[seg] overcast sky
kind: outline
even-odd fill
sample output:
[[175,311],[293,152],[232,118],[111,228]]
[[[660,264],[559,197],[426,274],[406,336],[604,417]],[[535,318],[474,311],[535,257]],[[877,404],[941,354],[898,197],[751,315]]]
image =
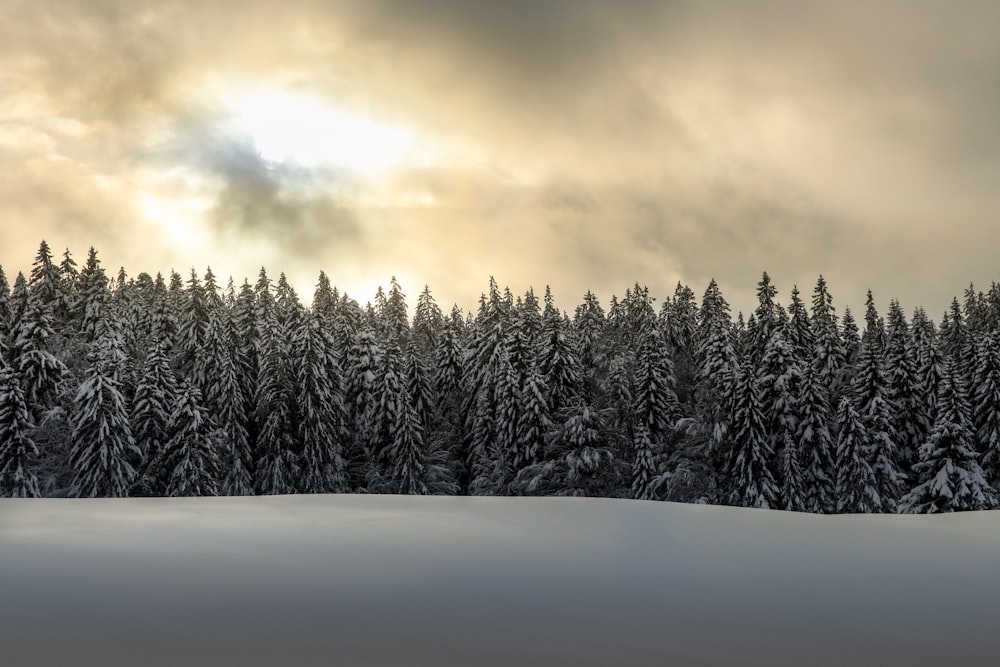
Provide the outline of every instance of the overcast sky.
[[998,277],[1000,238],[1000,6],[987,2],[652,2],[404,0],[194,2],[0,1],[0,261],[11,277],[29,264],[43,236],[60,254],[67,245],[81,264],[93,244],[110,271],[213,271],[242,280],[264,265],[273,276],[284,270],[307,302],[320,269],[363,304],[395,274],[411,300],[427,282],[441,305],[472,308],[492,275],[518,293],[550,283],[560,306],[571,311],[588,288],[606,300],[638,281],[662,298],[683,280],[700,296],[713,275],[735,308],[750,309],[761,270],[769,271],[784,302],[794,282],[808,296],[820,272],[828,279],[836,305],[858,307],[871,287],[882,310],[896,296],[908,312],[923,304],[934,318],[971,282],[984,289]]

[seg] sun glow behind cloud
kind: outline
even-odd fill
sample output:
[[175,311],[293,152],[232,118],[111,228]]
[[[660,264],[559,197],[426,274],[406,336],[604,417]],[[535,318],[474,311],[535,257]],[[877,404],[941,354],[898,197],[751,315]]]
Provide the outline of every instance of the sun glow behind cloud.
[[350,168],[372,176],[401,163],[422,159],[412,134],[405,130],[333,109],[321,101],[307,96],[278,91],[259,90],[235,96],[228,104],[238,127],[252,138],[263,160],[276,164],[291,161],[306,167],[329,165]]

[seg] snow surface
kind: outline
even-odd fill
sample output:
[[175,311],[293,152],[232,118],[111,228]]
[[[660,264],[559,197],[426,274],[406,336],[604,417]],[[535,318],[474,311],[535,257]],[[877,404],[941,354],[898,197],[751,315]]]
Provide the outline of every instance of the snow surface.
[[601,499],[464,498],[342,495],[233,498],[0,500],[0,662],[7,665],[520,665],[994,665],[1000,658],[995,632],[1000,618],[1000,511],[940,516],[820,516],[747,509]]

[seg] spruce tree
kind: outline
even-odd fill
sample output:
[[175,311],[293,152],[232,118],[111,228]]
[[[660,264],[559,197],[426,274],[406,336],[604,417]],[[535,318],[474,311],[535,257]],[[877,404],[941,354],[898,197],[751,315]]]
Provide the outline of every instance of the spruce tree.
[[977,350],[972,397],[973,401],[973,416],[977,448],[982,457],[982,464],[987,480],[996,485],[1000,478],[1000,333],[993,332],[984,335],[979,343]]
[[215,427],[202,405],[200,391],[189,382],[185,382],[178,392],[169,420],[168,429],[172,436],[165,446],[165,468],[168,474],[165,495],[170,496],[218,496],[218,451]]
[[295,398],[299,442],[302,454],[301,461],[299,488],[303,493],[321,493],[342,492],[346,490],[344,451],[346,413],[339,378],[339,370],[334,357],[334,346],[329,331],[324,328],[321,316],[313,311],[293,333],[292,356],[296,363]]
[[103,327],[103,332],[96,342],[96,350],[75,397],[71,419],[72,430],[69,462],[73,472],[71,495],[77,497],[127,497],[135,476],[135,470],[129,461],[141,455],[134,442],[128,413],[119,378],[117,361],[121,353],[122,342],[120,332],[112,325]]
[[158,341],[150,347],[142,364],[133,402],[130,421],[138,454],[138,479],[132,495],[158,496],[165,494],[169,472],[165,468],[166,444],[170,437],[169,422],[176,395],[176,382],[163,341]]
[[836,460],[836,483],[837,511],[843,513],[876,513],[882,511],[882,502],[878,491],[874,472],[869,462],[870,458],[868,434],[860,417],[849,397],[845,396],[841,401],[838,411],[838,430]]
[[762,508],[777,508],[778,490],[770,468],[770,463],[773,453],[767,440],[758,387],[752,365],[744,363],[738,373],[729,432],[729,460],[727,466],[727,475],[729,482],[729,503],[738,506]]
[[996,493],[986,480],[984,473],[978,462],[967,415],[963,413],[963,398],[960,383],[949,359],[939,389],[939,408],[934,427],[929,437],[919,450],[919,459],[912,469],[918,476],[916,486],[901,500],[901,511],[912,513],[937,513],[967,510],[980,510],[993,508],[997,501]]
[[36,445],[31,436],[31,432],[34,426],[20,383],[10,367],[0,366],[0,496],[4,497],[27,498],[40,496],[38,480],[34,470],[39,453]]
[[836,508],[835,485],[834,443],[830,430],[830,418],[828,406],[828,397],[825,387],[818,382],[815,370],[807,369],[802,378],[798,403],[799,407],[799,417],[797,439],[803,476],[803,487],[805,491],[805,510],[814,513],[832,513]]

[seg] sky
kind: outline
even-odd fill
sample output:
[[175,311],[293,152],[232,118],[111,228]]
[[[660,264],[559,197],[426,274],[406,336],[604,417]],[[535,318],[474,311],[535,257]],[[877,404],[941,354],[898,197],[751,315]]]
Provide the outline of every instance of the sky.
[[120,1],[0,0],[0,262],[10,276],[28,268],[42,237],[59,253],[68,247],[80,264],[93,244],[108,271],[204,273],[254,279],[262,265],[274,279],[283,271],[307,303],[320,270],[362,304],[395,275],[412,303],[426,283],[441,306],[474,309],[491,276],[518,293],[551,285],[558,305],[571,312],[588,289],[606,302],[638,281],[661,300],[682,280],[700,296],[713,276],[736,311],[753,309],[755,284],[766,269],[785,303],[793,283],[807,296],[822,273],[837,305],[859,310],[869,287],[882,311],[896,297],[908,312],[922,304],[935,319],[971,282],[983,290],[998,278],[1000,119],[1000,6],[987,2],[600,2],[588,0],[372,0]]

